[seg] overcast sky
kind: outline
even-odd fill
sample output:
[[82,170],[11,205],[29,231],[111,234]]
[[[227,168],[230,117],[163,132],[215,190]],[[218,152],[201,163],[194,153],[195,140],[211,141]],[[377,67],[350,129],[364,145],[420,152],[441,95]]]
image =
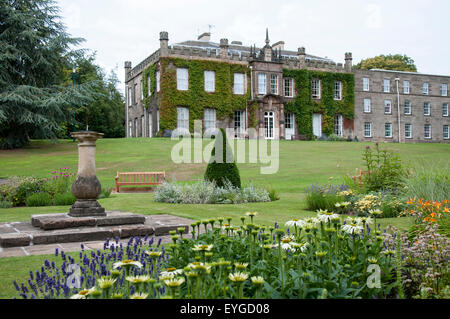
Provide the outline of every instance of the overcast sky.
[[128,59],[135,66],[159,47],[159,32],[164,30],[169,32],[169,44],[191,39],[197,39],[198,34],[209,30],[211,24],[212,41],[217,42],[223,37],[231,41],[242,41],[244,45],[255,44],[260,47],[264,45],[266,27],[269,28],[269,36],[271,43],[284,40],[286,49],[296,51],[298,47],[304,46],[307,53],[330,58],[336,62],[344,62],[344,52],[353,52],[353,63],[357,63],[362,59],[381,54],[405,54],[413,58],[420,73],[450,75],[450,58],[449,23],[450,1],[446,0],[386,0],[360,1],[354,0],[307,0],[228,0],[224,1],[208,0],[166,0],[162,1],[146,0],[57,0],[61,8],[61,14],[70,34],[75,37],[83,37],[87,41],[82,46],[97,52],[97,63],[107,71],[117,68],[119,79],[123,82],[124,76],[123,65]]

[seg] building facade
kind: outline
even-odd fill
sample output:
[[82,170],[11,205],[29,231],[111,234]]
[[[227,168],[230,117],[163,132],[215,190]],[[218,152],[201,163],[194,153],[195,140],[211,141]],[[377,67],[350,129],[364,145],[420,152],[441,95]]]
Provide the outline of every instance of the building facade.
[[[345,53],[345,64],[336,63],[329,59],[307,54],[302,46],[296,51],[285,50],[283,40],[271,45],[267,30],[265,44],[261,49],[254,46],[245,46],[240,42],[221,39],[220,43],[210,42],[210,33],[204,33],[195,41],[187,41],[170,45],[167,32],[160,32],[160,48],[146,59],[133,68],[130,61],[125,62],[126,124],[126,137],[143,137],[170,136],[173,130],[192,133],[195,120],[201,120],[204,134],[213,134],[217,128],[233,128],[237,138],[294,139],[314,139],[333,134],[350,139],[381,141],[398,141],[400,127],[401,142],[448,142],[448,77],[377,70],[353,70],[351,53]],[[427,95],[423,84],[427,82]],[[418,108],[423,103],[422,114]],[[397,82],[399,82],[399,92],[397,95]],[[441,106],[440,117],[437,109]],[[256,129],[256,134],[248,128]]]

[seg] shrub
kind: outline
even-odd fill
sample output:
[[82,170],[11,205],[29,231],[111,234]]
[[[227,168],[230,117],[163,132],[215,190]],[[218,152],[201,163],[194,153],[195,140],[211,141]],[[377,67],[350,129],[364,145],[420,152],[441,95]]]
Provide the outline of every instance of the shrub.
[[219,187],[213,182],[205,180],[189,184],[181,185],[174,183],[165,182],[155,189],[155,201],[160,202],[190,204],[232,204],[252,202],[266,202],[270,201],[269,193],[263,188],[259,188],[252,185],[240,188],[235,187],[228,181],[225,182],[223,187]]
[[[218,133],[215,139],[215,143],[211,153],[211,158],[207,167],[204,177],[204,179],[210,181],[215,182],[218,187],[223,187],[227,179],[234,187],[241,188],[241,183],[240,176],[238,168],[234,160],[234,156],[233,151],[227,141],[225,130],[222,127],[218,132]],[[220,152],[222,152],[222,157],[220,156]]]
[[9,208],[13,207],[13,203],[11,201],[1,200],[0,203],[0,208]]
[[423,164],[414,169],[408,177],[404,178],[406,196],[413,198],[422,198],[425,200],[438,201],[442,201],[446,199],[450,199],[450,168],[448,163],[437,165],[431,165],[423,163]]
[[35,193],[31,195],[26,198],[26,205],[29,207],[50,206],[52,205],[52,199],[50,195],[50,194],[43,192],[38,192],[40,193]]
[[76,199],[72,192],[65,192],[67,193],[60,194],[56,194],[53,199],[53,204],[56,206],[63,206],[72,205],[75,203]]
[[330,134],[326,139],[328,141],[348,141],[348,138],[347,138],[340,136],[337,135],[333,133],[334,134]]
[[280,199],[280,198],[277,191],[274,189],[269,189],[269,196],[271,201],[276,201]]
[[5,200],[13,203],[13,206],[17,206],[24,205],[26,198],[34,193],[41,191],[43,184],[43,180],[32,177],[16,177],[18,176],[10,178],[5,184],[0,185],[0,200]]
[[346,190],[348,187],[344,185],[327,185],[320,187],[316,185],[312,185],[309,189],[306,190],[307,193],[306,198],[307,209],[312,211],[321,210],[336,211],[336,204],[345,200],[345,197],[339,194],[342,191]]
[[101,191],[101,195],[100,193],[99,198],[109,198],[113,189],[113,187],[109,186],[102,186]]
[[403,185],[404,176],[408,176],[408,172],[403,167],[400,158],[391,151],[384,150],[380,150],[378,142],[376,144],[375,151],[370,148],[370,146],[367,146],[363,154],[363,159],[366,167],[365,171],[360,170],[359,175],[346,178],[345,182],[350,188],[360,193],[366,193],[374,191],[387,190],[393,192],[397,192]]
[[69,172],[69,168],[61,168],[52,172],[52,177],[45,180],[45,182],[43,186],[43,190],[53,196],[57,194],[62,194],[71,191],[71,185],[73,184],[74,178],[73,174]]

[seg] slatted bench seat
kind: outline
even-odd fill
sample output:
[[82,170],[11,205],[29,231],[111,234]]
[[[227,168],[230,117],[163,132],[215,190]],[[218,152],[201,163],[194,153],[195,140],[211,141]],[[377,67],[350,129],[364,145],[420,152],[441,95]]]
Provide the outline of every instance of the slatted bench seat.
[[160,172],[118,172],[115,178],[116,186],[116,192],[120,192],[120,186],[144,186],[149,185],[147,186],[160,185],[165,179],[165,171]]

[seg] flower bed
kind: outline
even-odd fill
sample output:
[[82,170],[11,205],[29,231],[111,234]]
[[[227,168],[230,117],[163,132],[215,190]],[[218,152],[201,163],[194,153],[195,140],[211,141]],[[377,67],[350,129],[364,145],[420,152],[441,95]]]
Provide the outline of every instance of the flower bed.
[[192,184],[187,184],[183,185],[176,183],[166,182],[156,188],[155,195],[155,201],[160,202],[184,204],[234,204],[254,202],[269,202],[277,194],[270,193],[265,189],[260,187],[256,187],[252,185],[240,188],[234,187],[230,182],[225,182],[224,187],[219,187],[213,182],[203,180],[205,181],[198,181]]
[[[313,218],[291,220],[286,223],[287,229],[282,231],[277,225],[269,227],[255,224],[256,213],[251,212],[241,218],[240,225],[232,225],[232,218],[221,218],[192,223],[194,238],[186,238],[183,228],[172,232],[172,243],[163,246],[160,242],[154,243],[152,238],[131,238],[126,246],[111,240],[105,242],[103,251],[81,251],[76,259],[57,251],[55,255],[60,260],[46,260],[40,269],[31,271],[28,283],[14,284],[22,298],[130,298],[135,299],[150,298],[395,298],[403,294],[401,249],[391,249],[390,243],[380,230],[371,229],[371,225],[377,222],[367,218],[350,218],[343,223],[339,215],[323,211]],[[379,276],[372,280],[372,270],[375,266],[379,269]],[[75,282],[79,284],[79,288],[71,288]]]

